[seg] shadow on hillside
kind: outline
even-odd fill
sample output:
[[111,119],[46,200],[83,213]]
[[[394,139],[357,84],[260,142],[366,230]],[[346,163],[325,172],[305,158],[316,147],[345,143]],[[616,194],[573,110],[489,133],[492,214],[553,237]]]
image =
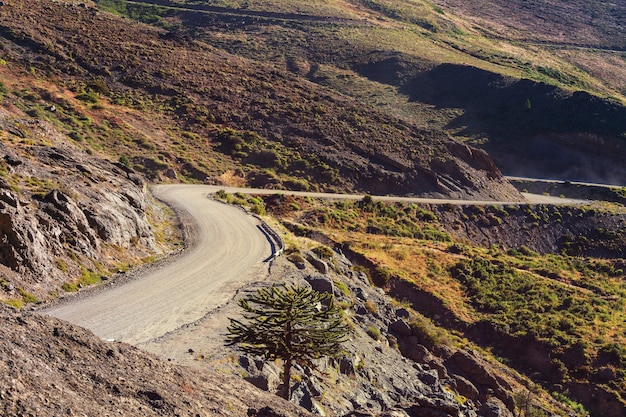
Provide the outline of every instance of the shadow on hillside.
[[474,67],[452,64],[443,64],[429,71],[419,74],[401,87],[401,91],[413,101],[428,103],[441,108],[460,108],[465,110],[464,114],[452,122],[449,127],[456,128],[465,127],[464,135],[482,134],[491,137],[495,135],[503,135],[510,138],[550,132],[590,132],[607,135],[619,135],[626,131],[626,107],[612,101],[602,99],[580,91],[572,93],[550,85],[529,80],[509,78]]
[[463,110],[462,114],[450,122],[446,127],[457,131],[459,136],[488,138],[488,142],[481,146],[489,152],[504,173],[511,175],[534,176],[571,180],[607,182],[622,184],[626,183],[626,170],[622,167],[626,154],[626,107],[614,101],[603,99],[581,91],[571,92],[546,84],[524,79],[509,78],[474,67],[451,64],[443,64],[433,69],[417,74],[400,87],[400,91],[408,96],[410,100],[431,104],[439,108],[455,108]]

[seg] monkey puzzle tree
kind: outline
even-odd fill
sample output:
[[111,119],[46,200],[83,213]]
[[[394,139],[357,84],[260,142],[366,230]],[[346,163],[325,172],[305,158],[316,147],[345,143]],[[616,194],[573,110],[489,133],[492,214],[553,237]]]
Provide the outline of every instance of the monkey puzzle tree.
[[312,360],[325,356],[337,356],[341,353],[340,344],[347,339],[348,329],[342,318],[342,310],[334,305],[332,294],[318,292],[308,287],[273,285],[274,286],[259,289],[256,293],[239,300],[239,304],[244,310],[244,322],[231,318],[226,342],[227,346],[237,345],[238,349],[251,354],[262,356],[267,360],[282,359],[284,364],[282,397],[288,400],[291,368],[294,362],[306,365]]

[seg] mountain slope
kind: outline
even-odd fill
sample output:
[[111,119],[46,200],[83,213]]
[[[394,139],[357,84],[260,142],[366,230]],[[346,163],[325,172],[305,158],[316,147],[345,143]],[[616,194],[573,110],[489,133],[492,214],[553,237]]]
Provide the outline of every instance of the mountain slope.
[[[262,3],[212,2],[210,8],[196,2],[143,1],[177,7],[126,6],[125,12],[139,19],[154,21],[175,33],[189,36],[239,56],[283,66],[299,76],[336,90],[414,124],[447,132],[459,140],[484,148],[506,174],[623,183],[626,176],[619,161],[624,158],[624,134],[626,77],[621,32],[623,5],[606,2],[578,2],[544,1],[507,3],[506,10],[498,2],[446,2],[352,1],[336,1],[307,4],[274,0]],[[97,4],[110,6],[124,2],[103,1]]]
[[[506,182],[485,154],[454,142],[445,133],[418,128],[269,65],[257,63],[216,50],[204,44],[115,17],[97,10],[58,2],[49,4],[22,0],[3,5],[0,26],[8,63],[27,66],[40,76],[63,80],[78,94],[110,94],[112,103],[131,103],[148,111],[161,111],[172,120],[173,128],[192,132],[171,143],[180,145],[176,152],[167,149],[169,145],[147,138],[143,148],[161,151],[158,157],[164,170],[172,168],[196,180],[211,181],[236,166],[251,185],[282,185],[294,188],[353,189],[382,194],[388,193],[442,195],[462,197],[521,199],[518,193]],[[105,143],[109,153],[125,152],[114,144]]]
[[5,416],[37,415],[42,417],[64,415],[102,416],[107,415],[150,416],[168,415],[191,416],[203,415],[222,416],[238,416],[265,415],[290,417],[311,415],[305,410],[275,396],[264,393],[237,378],[207,371],[200,372],[184,367],[172,365],[126,344],[103,342],[85,330],[55,319],[32,314],[17,314],[5,306],[0,305],[0,315],[3,325],[3,336],[0,342],[0,371],[5,378],[0,393],[0,412]]

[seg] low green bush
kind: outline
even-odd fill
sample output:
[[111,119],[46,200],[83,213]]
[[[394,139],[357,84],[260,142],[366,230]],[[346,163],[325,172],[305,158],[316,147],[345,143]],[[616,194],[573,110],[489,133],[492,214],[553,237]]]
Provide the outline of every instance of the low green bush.
[[366,333],[373,339],[377,341],[378,341],[382,339],[382,335],[380,329],[372,325],[373,326],[368,326],[367,330],[366,328]]
[[332,259],[334,255],[334,253],[332,249],[326,246],[321,245],[312,249],[312,252],[316,254],[319,257],[323,259]]

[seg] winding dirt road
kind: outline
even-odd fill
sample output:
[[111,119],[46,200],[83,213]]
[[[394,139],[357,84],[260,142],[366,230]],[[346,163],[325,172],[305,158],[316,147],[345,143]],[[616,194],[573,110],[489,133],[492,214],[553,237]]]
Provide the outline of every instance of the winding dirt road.
[[[207,198],[208,194],[223,189],[229,193],[264,194],[282,193],[334,199],[361,199],[362,195],[311,193],[255,189],[248,189],[201,185],[164,185],[152,187],[154,195],[183,212],[183,220],[189,232],[187,238],[187,249],[180,255],[146,270],[129,282],[89,294],[83,294],[42,311],[43,313],[57,317],[89,329],[104,339],[114,339],[137,345],[148,343],[184,326],[195,322],[233,297],[238,289],[267,272],[265,261],[272,255],[272,247],[268,239],[260,230],[258,220],[235,207],[226,205]],[[373,197],[380,200],[401,201],[435,204],[521,204],[517,202],[470,201],[391,197]],[[582,201],[524,194],[530,203],[565,204],[578,203]]]
[[113,339],[135,344],[149,341],[197,320],[230,299],[238,288],[264,273],[264,262],[272,253],[271,245],[265,236],[258,228],[259,221],[235,207],[226,205],[207,198],[209,187],[198,185],[154,186],[153,192],[156,197],[186,212],[194,225],[188,227],[191,231],[187,244],[189,249],[174,259],[148,269],[137,278],[127,283],[59,304],[42,312],[89,329],[104,339]]

